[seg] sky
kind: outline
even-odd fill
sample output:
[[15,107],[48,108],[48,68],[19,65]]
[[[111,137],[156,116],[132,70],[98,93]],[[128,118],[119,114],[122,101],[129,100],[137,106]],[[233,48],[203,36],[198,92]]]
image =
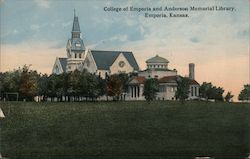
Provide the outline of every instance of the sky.
[[[146,68],[145,61],[157,54],[169,60],[169,69],[177,69],[179,75],[183,76],[188,75],[188,63],[195,63],[195,78],[199,83],[206,82],[212,82],[213,84],[224,88],[226,92],[230,91],[235,95],[234,100],[237,100],[238,93],[243,89],[243,85],[249,83],[249,37],[250,31],[249,18],[249,0],[178,0],[147,0],[145,1],[139,0],[130,1],[118,0],[9,0],[0,0],[0,30],[1,54],[0,72],[12,70],[26,64],[32,64],[31,69],[35,69],[43,73],[51,73],[56,57],[66,57],[66,44],[71,35],[74,12],[75,8],[79,21],[83,40],[86,48],[98,50],[113,50],[132,51],[139,65],[141,70]],[[139,7],[188,7],[192,6],[199,7],[217,6],[230,7],[234,7],[236,11],[200,11],[188,12],[189,18],[144,18],[144,12],[112,12],[104,11],[104,7],[119,7],[123,8],[128,6]],[[167,14],[170,12],[163,12]]]

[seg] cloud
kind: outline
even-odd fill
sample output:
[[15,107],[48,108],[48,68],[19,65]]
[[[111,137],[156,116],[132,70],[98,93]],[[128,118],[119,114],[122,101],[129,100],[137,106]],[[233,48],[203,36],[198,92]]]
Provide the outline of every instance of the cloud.
[[13,34],[17,34],[19,32],[15,29],[14,28]]
[[5,38],[5,37],[18,34],[20,32],[16,29],[15,29],[11,31],[9,31],[0,35],[1,38]]
[[40,7],[45,8],[49,8],[49,1],[47,0],[36,0],[36,4]]
[[35,31],[39,31],[40,27],[39,25],[34,24],[30,26],[31,29]]
[[109,40],[112,41],[118,41],[116,40],[123,42],[124,42],[128,40],[128,36],[124,34],[125,35],[118,34],[120,35],[116,35],[110,38]]
[[69,22],[63,22],[62,25],[63,27],[67,27],[71,25],[72,25],[72,21],[67,21]]
[[237,32],[237,37],[241,39],[248,39],[250,34],[250,29],[249,28],[247,29],[241,30]]
[[0,0],[0,5],[2,2],[3,4],[5,0]]
[[190,37],[190,41],[194,43],[197,43],[201,41],[201,40],[196,37],[192,37],[191,39]]
[[10,71],[19,67],[21,67],[25,64],[29,65],[30,64],[32,65],[31,69],[35,69],[39,72],[46,73],[50,74],[56,57],[64,57],[66,56],[66,52],[64,47],[59,48],[51,47],[57,45],[56,43],[52,42],[47,42],[43,41],[39,42],[27,41],[25,42],[14,45],[6,44],[1,45],[1,68],[0,66],[2,72],[6,71]]

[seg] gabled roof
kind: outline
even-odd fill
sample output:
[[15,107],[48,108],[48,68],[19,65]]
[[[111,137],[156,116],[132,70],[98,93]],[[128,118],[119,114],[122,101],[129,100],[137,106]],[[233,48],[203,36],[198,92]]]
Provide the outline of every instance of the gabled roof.
[[146,80],[147,79],[143,76],[136,76],[134,77],[133,77],[131,81],[135,81],[133,80],[137,81],[138,84],[144,84]]
[[177,78],[177,76],[166,76],[164,77],[163,77],[159,79],[159,83],[165,83],[172,82],[176,82]]
[[191,83],[189,84],[194,85],[199,85],[199,83],[197,81],[193,79],[193,81],[191,78]]
[[168,63],[170,62],[166,59],[157,55],[156,56],[151,58],[146,61],[146,63]]
[[[71,49],[73,50],[82,51],[80,52],[81,54],[83,50],[84,52],[85,48],[85,47],[82,39],[80,38],[72,38],[71,41]],[[77,45],[78,43],[80,47],[75,46]]]
[[58,58],[63,70],[63,72],[66,72],[67,60],[67,58]]
[[77,16],[74,16],[73,27],[72,28],[72,32],[80,32],[80,27],[79,23],[78,18]]
[[109,68],[114,62],[119,55],[121,53],[122,53],[129,63],[134,69],[135,70],[139,71],[139,67],[134,56],[132,52],[116,51],[107,51],[91,50],[92,55],[94,59],[98,69],[103,70],[109,70]]

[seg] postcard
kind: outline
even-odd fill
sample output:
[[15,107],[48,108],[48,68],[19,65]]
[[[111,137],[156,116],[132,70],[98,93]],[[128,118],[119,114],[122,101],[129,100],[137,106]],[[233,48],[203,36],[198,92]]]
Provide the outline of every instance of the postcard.
[[249,158],[250,152],[250,56],[249,50],[250,32],[250,17],[249,0],[138,0],[53,0],[0,0],[0,124],[0,158],[194,158]]

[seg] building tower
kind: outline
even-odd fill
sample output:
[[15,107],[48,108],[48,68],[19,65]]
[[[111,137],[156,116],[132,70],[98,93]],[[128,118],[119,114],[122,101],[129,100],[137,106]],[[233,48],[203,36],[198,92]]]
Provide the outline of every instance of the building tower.
[[75,9],[74,12],[74,17],[72,30],[71,34],[71,38],[68,40],[66,48],[67,54],[67,66],[66,71],[68,72],[76,70],[84,59],[84,57],[85,47],[82,39],[81,38],[81,34],[80,27],[79,23],[78,18],[75,13]]
[[189,66],[189,78],[193,80],[195,79],[195,74],[194,70],[195,68],[195,64],[194,63],[190,63]]
[[170,62],[166,59],[157,55],[156,56],[151,58],[146,61],[147,67],[149,69],[168,69],[168,64]]

